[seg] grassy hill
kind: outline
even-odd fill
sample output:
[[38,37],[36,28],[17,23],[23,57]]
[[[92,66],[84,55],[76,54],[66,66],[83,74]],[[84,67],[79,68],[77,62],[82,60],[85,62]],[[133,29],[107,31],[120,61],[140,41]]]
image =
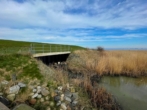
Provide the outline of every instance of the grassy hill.
[[20,41],[4,40],[0,39],[0,53],[11,53],[22,52],[26,52],[30,51],[31,45],[33,44],[32,50],[36,52],[36,53],[45,52],[51,52],[62,51],[66,51],[68,50],[73,51],[81,49],[85,49],[83,47],[72,45],[68,45],[54,44],[44,43],[30,42]]

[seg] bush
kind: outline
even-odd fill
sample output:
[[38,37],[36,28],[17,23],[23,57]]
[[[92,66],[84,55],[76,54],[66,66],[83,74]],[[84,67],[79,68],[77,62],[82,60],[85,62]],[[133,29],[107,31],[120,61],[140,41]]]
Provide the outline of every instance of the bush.
[[104,48],[99,46],[98,48],[97,46],[97,51],[102,52],[104,51]]

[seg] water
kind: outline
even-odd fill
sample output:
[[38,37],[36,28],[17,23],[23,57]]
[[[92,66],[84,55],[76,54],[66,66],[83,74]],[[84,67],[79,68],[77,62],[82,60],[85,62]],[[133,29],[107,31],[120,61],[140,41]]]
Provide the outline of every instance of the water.
[[147,110],[147,77],[137,78],[121,77],[110,77],[107,76],[103,77],[100,83],[100,86],[102,86],[110,93],[116,98],[116,100],[120,105],[123,109],[124,110]]

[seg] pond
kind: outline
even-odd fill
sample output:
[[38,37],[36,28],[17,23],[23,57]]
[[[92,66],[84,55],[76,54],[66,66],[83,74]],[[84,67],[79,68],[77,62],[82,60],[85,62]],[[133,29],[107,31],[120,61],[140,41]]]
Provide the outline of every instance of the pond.
[[124,110],[147,110],[147,77],[136,78],[124,77],[121,76],[117,77],[113,77],[105,76],[101,79],[100,86],[104,87],[107,91],[113,95],[118,103],[123,109]]

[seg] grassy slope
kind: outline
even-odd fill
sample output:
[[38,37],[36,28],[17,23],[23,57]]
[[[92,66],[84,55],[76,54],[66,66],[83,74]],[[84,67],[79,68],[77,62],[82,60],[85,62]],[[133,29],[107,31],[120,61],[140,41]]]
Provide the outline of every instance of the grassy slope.
[[51,45],[51,47],[56,47],[59,46],[57,47],[61,46],[66,48],[67,46],[71,46],[69,47],[73,50],[72,51],[80,49],[85,49],[83,47],[72,45],[67,45],[53,44],[44,43],[30,42],[19,41],[5,40],[0,39],[0,49],[5,48],[17,48],[15,47],[22,48],[30,48],[30,47],[32,43],[36,45],[40,45],[43,46],[40,44],[44,44],[47,48],[48,47]]
[[[37,79],[41,78],[40,73],[39,69],[38,71],[38,66],[34,60],[34,59],[30,58],[32,57],[26,54],[22,54],[22,55],[15,52],[12,54],[5,54],[5,53],[3,54],[1,50],[9,48],[8,49],[10,50],[16,47],[23,48],[30,48],[30,45],[33,43],[36,45],[40,44],[39,43],[31,42],[16,41],[6,40],[0,40],[0,75],[3,76],[3,78],[2,77],[0,78],[1,80],[4,78],[5,79],[9,79],[10,81],[11,77],[11,74],[16,72],[18,73],[18,77],[29,76],[27,77],[35,78],[39,78]],[[77,46],[72,46],[70,47],[74,50],[80,49],[84,49],[84,48]],[[58,44],[46,44],[47,46],[50,45],[53,47],[53,46],[60,45]]]
[[[43,84],[47,84],[48,88],[50,86],[55,88],[56,86],[56,82],[55,85],[53,81],[53,77],[50,77],[52,72],[52,70],[41,62],[39,62],[34,59],[29,55],[15,54],[12,54],[8,55],[0,55],[0,82],[5,80],[9,81],[8,85],[4,85],[4,87],[1,83],[0,88],[0,92],[2,92],[4,97],[7,97],[8,92],[7,94],[9,88],[15,84],[16,84],[19,82],[25,83],[28,86],[20,89],[18,94],[16,95],[15,99],[12,103],[16,103],[16,105],[21,102],[22,103],[23,103],[27,102],[30,98],[30,93],[32,93],[32,89],[29,88],[33,86],[35,86],[34,87],[38,85],[42,86]],[[41,110],[36,108],[41,107],[42,110],[46,110],[47,105],[44,104],[39,102],[34,105],[31,106],[37,110]],[[12,77],[12,76],[16,75],[16,80],[14,81]],[[13,105],[14,104],[11,104],[10,107],[14,108]],[[51,97],[50,100],[51,101],[52,101]],[[55,74],[54,72],[53,74]],[[50,95],[49,96],[50,98]]]
[[33,59],[28,55],[13,54],[11,55],[0,55],[0,73],[1,77],[0,80],[4,80],[3,79],[7,80],[11,80],[11,76],[12,74],[16,74],[16,75],[19,79],[19,80],[23,78],[24,76],[27,77],[41,79],[42,75],[40,74],[40,70],[39,70],[37,65],[34,59]]

